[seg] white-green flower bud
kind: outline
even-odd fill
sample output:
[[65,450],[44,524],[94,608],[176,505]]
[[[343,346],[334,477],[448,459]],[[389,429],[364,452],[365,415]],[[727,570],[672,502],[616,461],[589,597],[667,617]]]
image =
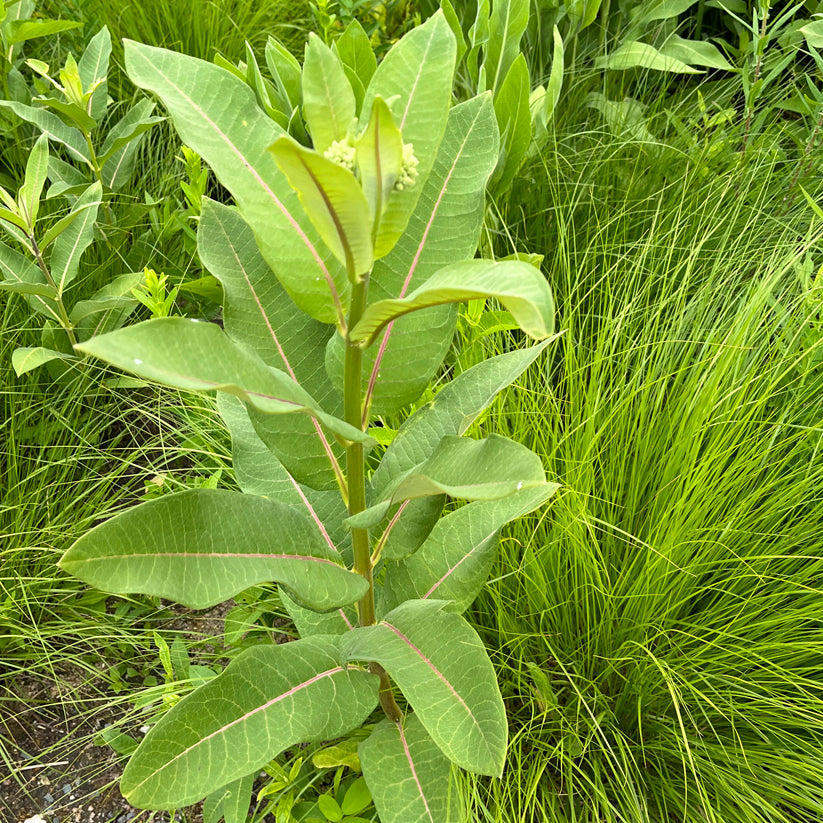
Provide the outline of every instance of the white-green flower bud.
[[341,140],[339,141],[333,141],[331,145],[324,151],[324,157],[354,173],[355,166],[356,150],[347,140]]
[[395,191],[402,191],[415,185],[417,179],[419,162],[414,153],[414,148],[412,143],[405,143],[403,146],[403,156],[401,170],[394,185]]

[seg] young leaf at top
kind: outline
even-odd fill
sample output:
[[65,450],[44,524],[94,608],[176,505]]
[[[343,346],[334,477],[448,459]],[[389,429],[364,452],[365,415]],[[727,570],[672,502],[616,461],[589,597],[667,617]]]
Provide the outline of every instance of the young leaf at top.
[[449,759],[470,771],[500,777],[504,764],[507,736],[505,712],[492,664],[478,635],[460,615],[444,612],[444,601],[410,600],[388,613],[376,625],[357,628],[340,637],[339,644],[345,660],[377,661],[384,667],[406,697],[433,740]]
[[481,298],[492,297],[498,299],[513,316],[518,325],[531,337],[539,339],[552,335],[554,323],[554,306],[551,291],[542,273],[529,264],[518,261],[495,262],[487,260],[466,260],[446,267],[434,274],[421,286],[403,298],[384,300],[369,305],[360,321],[350,333],[350,339],[370,346],[385,326],[405,314],[432,306]]
[[[420,193],[420,197],[405,231],[388,255],[376,261],[370,280],[369,294],[372,301],[405,295],[443,266],[475,255],[483,219],[484,192],[487,180],[498,160],[498,140],[497,127],[490,94],[485,94],[454,107],[449,113],[447,129],[439,148],[436,161]],[[453,339],[457,313],[452,306],[442,306],[404,316],[387,328],[374,346],[364,351],[362,392],[372,395],[372,409],[375,414],[392,413],[418,398],[447,353]],[[342,387],[345,345],[338,335],[330,339],[325,367],[337,387]],[[392,200],[406,193],[393,193]]]
[[[378,96],[374,101],[366,128],[356,144],[356,155],[360,181],[368,203],[376,246],[390,250],[402,232],[403,226],[397,232],[397,227],[387,226],[382,219],[403,164],[403,144],[402,137],[394,122],[391,112],[383,99]],[[385,234],[394,232],[394,237],[390,240]]]
[[126,67],[131,80],[140,87],[156,93],[170,112],[183,142],[199,154],[213,169],[218,179],[234,196],[244,217],[252,228],[264,257],[299,308],[324,323],[344,322],[350,294],[350,286],[344,270],[325,247],[268,149],[283,132],[258,106],[253,91],[241,80],[219,67],[191,57],[126,40]]
[[355,97],[339,58],[316,34],[310,33],[306,49],[302,78],[303,113],[311,136],[314,149],[322,155],[334,142],[345,140],[356,113]]
[[279,166],[296,192],[308,218],[337,259],[346,266],[351,279],[356,280],[371,269],[373,261],[373,248],[368,204],[362,189],[351,172],[315,151],[306,149],[288,137],[281,137],[269,148]]
[[371,443],[371,438],[358,429],[326,413],[307,392],[285,373],[269,367],[253,353],[233,343],[217,325],[185,318],[167,317],[147,321],[96,337],[78,346],[79,350],[139,376],[178,388],[203,391],[218,390],[233,394],[254,408],[267,414],[307,413],[316,418],[336,434],[347,440]]
[[355,602],[367,588],[364,578],[344,568],[341,557],[322,540],[310,520],[287,505],[252,495],[214,489],[198,489],[161,497],[127,510],[96,527],[75,542],[59,563],[62,569],[99,588],[116,593],[140,593],[169,598],[192,608],[207,608],[221,602],[251,586],[274,581],[282,583],[302,602],[324,611]]
[[[362,111],[371,111],[375,96],[379,96],[388,102],[404,142],[412,144],[418,163],[418,181],[416,185],[396,194],[390,200],[385,218],[387,225],[395,226],[400,232],[404,229],[419,198],[422,186],[431,169],[446,126],[450,105],[456,48],[454,36],[442,13],[438,11],[422,25],[412,30],[394,45],[377,68],[366,91]],[[390,250],[381,244],[375,247],[375,258],[381,258]],[[387,235],[387,242],[391,240],[391,235]]]
[[[365,90],[376,70],[377,64],[373,49],[368,36],[359,21],[354,17],[334,44],[332,48],[339,58],[352,85],[358,107],[362,106],[363,96],[358,97],[358,87],[365,95]],[[355,77],[358,83],[352,82]]]
[[358,753],[364,774],[382,823],[459,823],[463,816],[462,806],[448,760],[432,740],[415,714],[408,714],[400,724],[384,719],[378,724],[367,739],[359,744]]
[[218,787],[256,771],[285,749],[298,743],[336,738],[362,723],[377,704],[378,677],[341,664],[338,651],[328,638],[309,638],[290,643],[252,647],[233,660],[223,673],[180,702],[151,729],[127,765],[120,787],[128,802],[140,808],[171,809],[193,804]]

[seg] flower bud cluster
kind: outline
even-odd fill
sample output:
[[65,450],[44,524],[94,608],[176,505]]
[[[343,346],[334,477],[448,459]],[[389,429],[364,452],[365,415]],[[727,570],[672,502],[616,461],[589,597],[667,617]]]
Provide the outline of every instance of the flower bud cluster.
[[324,156],[328,159],[353,173],[355,169],[356,151],[355,147],[346,140],[340,140],[334,142],[324,151]]
[[400,173],[394,185],[395,191],[402,191],[415,185],[417,179],[419,162],[414,153],[414,148],[412,143],[405,143],[403,146],[403,159]]

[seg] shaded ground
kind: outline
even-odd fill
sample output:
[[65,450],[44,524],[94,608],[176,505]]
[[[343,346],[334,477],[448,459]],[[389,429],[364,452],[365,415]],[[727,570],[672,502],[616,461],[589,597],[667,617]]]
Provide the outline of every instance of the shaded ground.
[[[105,680],[91,678],[87,672],[66,661],[58,664],[53,679],[47,681],[25,674],[0,682],[0,823],[21,823],[38,814],[49,823],[170,823],[170,813],[142,811],[132,808],[121,795],[117,784],[126,759],[100,740],[100,731],[114,727],[139,740],[145,732],[140,714],[128,700],[112,695]],[[223,618],[233,603],[229,602],[204,613],[193,614],[179,607],[172,608],[180,615],[162,629],[183,633],[186,640],[213,654],[216,644],[208,643],[223,634]],[[187,823],[203,823],[198,806],[177,813],[175,820]]]

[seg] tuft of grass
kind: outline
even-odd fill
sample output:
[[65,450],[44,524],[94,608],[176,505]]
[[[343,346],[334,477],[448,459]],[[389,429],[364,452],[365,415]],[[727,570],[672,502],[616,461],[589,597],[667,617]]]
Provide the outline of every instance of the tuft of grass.
[[565,335],[543,367],[532,369],[485,425],[525,443],[542,455],[550,477],[566,489],[542,514],[512,526],[502,543],[496,578],[477,603],[472,616],[495,655],[513,728],[509,765],[502,781],[471,783],[476,820],[639,823],[668,820],[686,823],[795,823],[822,818],[823,679],[819,663],[823,609],[823,368],[822,290],[802,286],[802,275],[820,267],[823,226],[800,207],[778,218],[773,205],[785,173],[771,153],[734,172],[708,177],[700,161],[660,164],[647,149],[592,133],[548,152],[527,188],[513,194],[508,243],[547,255],[544,266],[555,292]]

